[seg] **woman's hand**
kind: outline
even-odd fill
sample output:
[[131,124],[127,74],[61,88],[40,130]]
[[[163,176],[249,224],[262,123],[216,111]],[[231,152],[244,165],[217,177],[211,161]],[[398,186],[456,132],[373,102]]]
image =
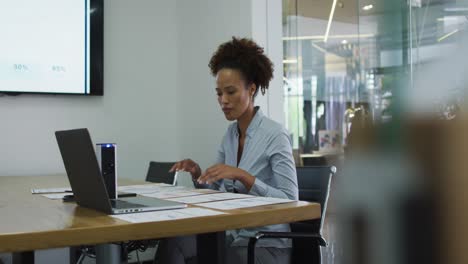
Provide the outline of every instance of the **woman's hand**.
[[188,172],[192,175],[192,179],[195,180],[200,177],[201,173],[201,170],[198,164],[192,160],[190,159],[185,159],[175,163],[169,171],[170,172],[179,171],[179,170]]
[[255,180],[255,178],[251,175],[245,171],[236,167],[229,166],[224,164],[217,164],[207,169],[198,179],[198,183],[202,184],[207,183],[205,184],[210,184],[217,181],[221,179],[228,179],[241,181],[243,183],[247,190],[250,190]]

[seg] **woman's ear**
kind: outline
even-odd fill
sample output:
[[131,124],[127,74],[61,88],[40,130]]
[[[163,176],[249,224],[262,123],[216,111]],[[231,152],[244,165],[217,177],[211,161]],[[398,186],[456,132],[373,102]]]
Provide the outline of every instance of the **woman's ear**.
[[252,82],[249,87],[249,94],[252,99],[254,95],[257,88],[257,85],[256,87],[255,83]]

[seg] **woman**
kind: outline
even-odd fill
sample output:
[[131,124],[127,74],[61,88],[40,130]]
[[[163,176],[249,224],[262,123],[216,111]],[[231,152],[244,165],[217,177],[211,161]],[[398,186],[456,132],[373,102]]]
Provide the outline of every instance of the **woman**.
[[[182,170],[190,172],[197,187],[208,187],[222,191],[244,193],[259,196],[265,196],[297,200],[298,196],[297,180],[291,145],[287,131],[279,124],[266,117],[258,107],[254,107],[254,99],[260,89],[263,95],[269,87],[269,83],[273,74],[273,63],[263,54],[263,49],[250,39],[239,39],[234,36],[232,40],[219,46],[209,62],[210,71],[216,78],[216,90],[218,102],[227,120],[234,121],[228,128],[218,152],[216,164],[203,172],[198,164],[189,158],[178,162],[172,167],[171,171]],[[281,224],[256,228],[226,231],[226,263],[246,263],[248,239],[258,231],[289,231],[289,224]],[[185,263],[188,259],[196,257],[196,238],[193,236],[168,239],[161,243],[158,255],[159,263]],[[284,239],[265,239],[258,242],[256,251],[257,263],[289,263],[291,247],[291,242]]]

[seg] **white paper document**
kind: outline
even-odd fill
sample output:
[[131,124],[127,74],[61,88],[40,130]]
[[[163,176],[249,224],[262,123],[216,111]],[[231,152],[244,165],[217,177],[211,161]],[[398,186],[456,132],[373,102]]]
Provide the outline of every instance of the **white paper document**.
[[197,217],[209,216],[225,214],[225,213],[212,210],[208,209],[198,208],[184,208],[186,209],[166,210],[156,211],[150,212],[146,212],[129,214],[117,215],[112,215],[112,217],[125,221],[133,223],[151,222],[160,221],[164,221],[181,219]]
[[168,200],[189,204],[195,204],[209,202],[219,201],[223,200],[236,199],[250,198],[255,196],[250,195],[235,193],[226,192],[222,192],[220,193],[206,194],[195,196],[184,197],[172,198],[166,199]]
[[71,193],[51,193],[49,194],[43,194],[42,196],[46,197],[47,198],[55,200],[58,199],[62,199],[67,195],[71,195]]
[[173,187],[173,185],[164,183],[151,183],[147,184],[131,185],[118,186],[119,191],[120,190],[124,190],[134,188],[149,188],[166,187]]
[[168,191],[171,190],[182,189],[185,187],[178,187],[167,184],[160,183],[158,184],[150,184],[138,185],[120,186],[118,187],[118,191],[130,192],[131,193],[142,194],[158,192],[162,190]]
[[59,188],[55,188],[37,189],[31,189],[31,193],[34,194],[52,193],[58,193],[71,192],[71,188],[69,187],[61,187]]
[[292,202],[296,202],[293,200],[276,198],[266,197],[254,197],[252,198],[240,199],[220,201],[200,204],[198,205],[201,206],[221,210],[228,210],[235,209],[252,207],[265,205],[285,203]]
[[177,190],[172,190],[168,191],[164,190],[160,190],[156,192],[150,193],[141,193],[140,195],[149,197],[162,199],[180,197],[200,195],[202,195],[202,193],[197,192],[188,190],[180,189],[175,189]]
[[197,192],[209,194],[210,193],[221,193],[221,191],[210,189],[196,189]]

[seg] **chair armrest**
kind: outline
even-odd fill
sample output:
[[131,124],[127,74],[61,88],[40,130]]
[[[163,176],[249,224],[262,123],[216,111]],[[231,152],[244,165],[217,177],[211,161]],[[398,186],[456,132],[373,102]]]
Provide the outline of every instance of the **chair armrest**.
[[255,246],[258,240],[265,238],[286,238],[290,239],[299,238],[307,238],[316,240],[320,246],[325,247],[328,245],[325,239],[321,235],[316,233],[296,232],[263,232],[261,231],[256,233],[255,237],[250,237],[248,245],[248,264],[255,264]]
[[316,233],[296,232],[258,232],[255,236],[255,237],[250,238],[249,243],[249,244],[254,241],[255,244],[258,240],[265,238],[287,238],[291,239],[298,238],[307,238],[316,240],[320,246],[325,247],[328,245],[326,241],[321,235]]

